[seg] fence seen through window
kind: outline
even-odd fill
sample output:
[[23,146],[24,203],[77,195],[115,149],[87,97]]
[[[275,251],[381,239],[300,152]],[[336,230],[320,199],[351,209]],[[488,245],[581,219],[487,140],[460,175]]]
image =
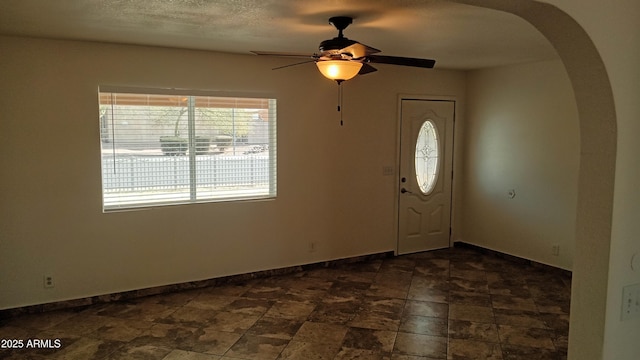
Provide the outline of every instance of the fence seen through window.
[[276,196],[276,100],[263,98],[218,97],[183,94],[149,94],[103,91],[99,92],[103,204],[103,210],[181,203],[269,198]]

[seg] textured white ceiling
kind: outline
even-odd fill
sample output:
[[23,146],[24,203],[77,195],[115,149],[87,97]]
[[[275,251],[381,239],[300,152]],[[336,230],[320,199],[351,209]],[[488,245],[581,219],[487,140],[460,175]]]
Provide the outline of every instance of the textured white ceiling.
[[382,50],[381,54],[437,59],[436,68],[472,69],[550,59],[558,56],[544,37],[528,23],[513,15],[447,1],[409,0],[122,0],[1,0],[0,5],[0,34],[152,45],[248,54],[252,50],[314,53],[321,41],[336,36],[337,32],[328,22],[328,17],[342,15],[354,16],[354,23],[344,31],[346,37]]

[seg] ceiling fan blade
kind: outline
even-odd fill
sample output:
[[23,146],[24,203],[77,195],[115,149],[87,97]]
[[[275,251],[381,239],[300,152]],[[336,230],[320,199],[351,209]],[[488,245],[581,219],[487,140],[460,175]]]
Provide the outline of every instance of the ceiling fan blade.
[[404,57],[391,56],[379,55],[371,55],[367,57],[367,61],[374,63],[379,63],[397,65],[416,67],[427,68],[433,68],[435,64],[435,60],[429,59],[414,58]]
[[290,64],[285,65],[273,68],[272,70],[276,70],[285,68],[295,66],[312,62],[313,62],[317,61],[314,59],[310,59],[312,60],[308,60],[301,62]]
[[363,75],[377,71],[377,69],[370,65],[364,62],[359,72],[358,71],[358,75]]
[[306,53],[281,52],[269,51],[249,51],[252,53],[256,55],[266,56],[285,57],[309,58],[316,59],[317,55],[316,54]]

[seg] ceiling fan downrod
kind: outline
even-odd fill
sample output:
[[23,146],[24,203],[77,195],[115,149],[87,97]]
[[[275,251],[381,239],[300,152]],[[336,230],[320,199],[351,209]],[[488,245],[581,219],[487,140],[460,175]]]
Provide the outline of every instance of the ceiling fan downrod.
[[329,23],[332,25],[339,31],[338,38],[343,38],[343,30],[345,29],[352,23],[353,19],[352,17],[344,16],[337,16],[329,18]]

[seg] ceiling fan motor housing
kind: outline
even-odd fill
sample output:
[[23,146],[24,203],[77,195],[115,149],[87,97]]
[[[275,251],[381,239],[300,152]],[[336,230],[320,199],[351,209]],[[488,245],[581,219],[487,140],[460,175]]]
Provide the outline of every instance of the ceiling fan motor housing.
[[341,52],[339,51],[358,42],[344,37],[337,37],[332,39],[322,41],[319,46],[319,51],[324,55],[328,55],[324,53],[339,55]]
[[[323,56],[327,56],[341,58],[344,53],[339,50],[341,50],[358,42],[357,41],[351,40],[343,36],[343,31],[347,26],[351,24],[353,20],[352,17],[344,16],[336,16],[329,19],[329,23],[333,25],[339,32],[338,36],[332,39],[322,41],[319,46],[319,50]],[[353,54],[344,54],[350,56]]]

